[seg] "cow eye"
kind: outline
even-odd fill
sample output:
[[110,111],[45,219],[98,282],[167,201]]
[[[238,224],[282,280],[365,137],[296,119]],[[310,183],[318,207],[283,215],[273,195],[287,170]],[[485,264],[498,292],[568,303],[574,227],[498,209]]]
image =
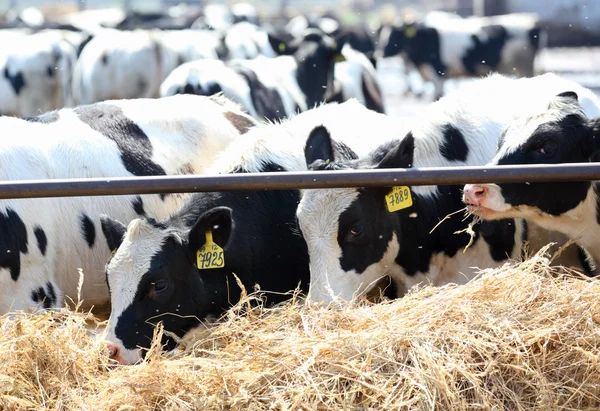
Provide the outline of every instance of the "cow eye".
[[164,291],[168,288],[168,283],[165,279],[160,279],[150,283],[150,286],[148,294],[150,295],[154,294],[155,295],[160,293]]
[[363,228],[361,224],[357,222],[358,223],[354,223],[350,230],[350,234],[355,237],[359,236],[363,231]]

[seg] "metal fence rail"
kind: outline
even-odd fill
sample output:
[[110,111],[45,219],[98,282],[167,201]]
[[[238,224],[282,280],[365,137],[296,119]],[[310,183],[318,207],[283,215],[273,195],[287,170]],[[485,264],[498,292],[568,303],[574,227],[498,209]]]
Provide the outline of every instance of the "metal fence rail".
[[327,171],[309,172],[281,172],[211,175],[159,176],[145,177],[74,179],[29,181],[25,180],[0,182],[0,199],[90,196],[226,191],[269,190],[320,188],[363,187],[407,185],[413,186],[424,185],[449,185],[471,183],[555,182],[600,180],[600,164],[582,163],[576,164],[485,167],[463,167],[404,169]]

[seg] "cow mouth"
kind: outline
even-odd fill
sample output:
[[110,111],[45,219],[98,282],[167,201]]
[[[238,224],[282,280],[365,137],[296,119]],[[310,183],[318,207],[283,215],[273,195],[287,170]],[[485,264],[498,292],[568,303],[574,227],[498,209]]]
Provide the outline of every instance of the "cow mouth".
[[501,212],[482,206],[468,205],[467,208],[467,213],[470,214],[478,216],[485,219],[492,219],[498,216]]

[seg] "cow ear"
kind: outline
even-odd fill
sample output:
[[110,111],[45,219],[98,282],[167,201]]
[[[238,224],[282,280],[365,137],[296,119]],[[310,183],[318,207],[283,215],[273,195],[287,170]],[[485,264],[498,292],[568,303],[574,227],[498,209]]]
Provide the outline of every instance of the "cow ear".
[[189,248],[194,253],[202,247],[206,241],[206,235],[209,231],[212,233],[213,241],[222,248],[226,246],[230,237],[233,225],[232,216],[232,208],[221,206],[210,209],[202,214],[191,229],[189,233],[188,240]]
[[576,92],[572,91],[566,91],[561,93],[560,93],[556,96],[559,97],[566,98],[574,100],[576,102],[578,102],[578,95]]
[[387,151],[380,162],[377,164],[376,168],[380,169],[399,168],[411,168],[412,166],[414,154],[414,136],[410,133],[396,145]]
[[110,251],[114,251],[119,248],[122,242],[127,229],[125,225],[118,221],[113,219],[106,215],[101,215],[100,218],[102,231],[107,241],[108,246]]
[[327,162],[334,162],[334,156],[333,145],[330,134],[326,127],[321,125],[314,128],[310,133],[305,146],[305,155],[306,163],[308,166],[318,160],[321,160]]

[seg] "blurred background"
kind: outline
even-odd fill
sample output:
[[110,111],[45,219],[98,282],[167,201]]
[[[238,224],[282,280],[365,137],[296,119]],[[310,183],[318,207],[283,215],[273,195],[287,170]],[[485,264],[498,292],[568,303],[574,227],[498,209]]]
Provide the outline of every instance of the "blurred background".
[[[261,1],[149,0],[0,0],[0,56],[18,55],[15,33],[31,35],[45,30],[58,30],[96,35],[102,29],[133,30],[185,30],[189,28],[217,32],[223,40],[231,26],[239,21],[235,13],[236,5],[250,6],[256,13],[255,25],[267,31],[287,29],[294,18],[302,17],[313,26],[318,26],[324,17],[336,23],[336,31],[344,27],[362,27],[371,35],[376,48],[382,48],[380,37],[383,26],[401,26],[407,22],[426,21],[431,12],[444,12],[462,18],[468,18],[528,13],[537,16],[537,27],[544,29],[544,37],[535,58],[535,74],[553,72],[575,80],[600,93],[600,0],[402,0],[394,1],[372,0],[265,0]],[[406,57],[400,54],[377,59],[376,67],[377,81],[382,91],[386,114],[400,118],[412,118],[423,106],[436,98],[433,84],[407,65]],[[0,83],[0,114],[31,115],[28,111],[36,110],[37,115],[48,108],[83,103],[76,100],[48,105],[39,104],[20,111],[9,108],[20,105],[10,101],[8,90],[4,95]],[[467,78],[443,73],[445,91],[461,85]],[[11,81],[14,88],[19,72],[5,67],[5,77]],[[217,20],[207,12],[212,5],[227,11],[228,15],[218,14]],[[73,42],[79,53],[89,39],[83,36]],[[181,58],[182,64],[190,58]],[[11,35],[2,38],[3,32]],[[375,64],[374,55],[369,56]],[[164,73],[163,79],[170,73]]]

